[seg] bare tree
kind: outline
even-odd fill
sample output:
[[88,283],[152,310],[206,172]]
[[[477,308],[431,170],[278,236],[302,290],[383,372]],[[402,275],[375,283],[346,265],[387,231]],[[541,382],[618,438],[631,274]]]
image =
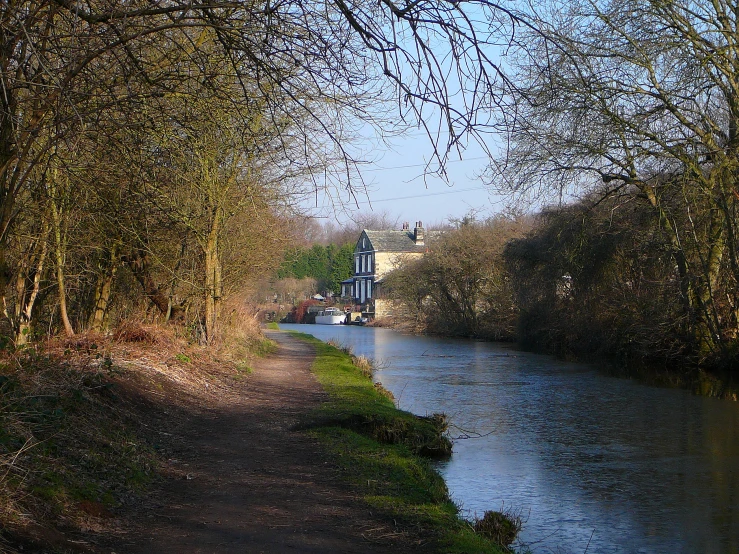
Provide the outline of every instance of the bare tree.
[[[352,168],[358,159],[349,142],[363,125],[372,125],[381,136],[409,126],[420,126],[428,136],[436,156],[429,168],[442,171],[450,149],[458,146],[462,136],[486,128],[500,72],[489,55],[502,30],[506,32],[511,16],[503,7],[485,0],[463,2],[426,0],[397,3],[386,0],[373,4],[335,0],[325,3],[298,0],[220,1],[188,2],[177,0],[92,0],[82,3],[65,0],[30,0],[24,3],[8,2],[0,12],[0,276],[0,288],[4,293],[14,268],[9,266],[7,249],[20,211],[24,209],[36,183],[37,167],[70,137],[97,137],[101,128],[127,127],[143,133],[157,126],[156,119],[167,116],[161,106],[186,99],[199,84],[227,73],[239,87],[218,98],[229,106],[233,118],[247,125],[255,102],[274,128],[286,130],[280,135],[281,166],[288,176],[302,176],[307,187],[340,187],[352,193],[358,185]],[[221,62],[217,68],[207,62],[214,56]]]
[[436,146],[441,133],[449,133],[449,140],[437,152],[438,162],[443,162],[447,147],[455,146],[461,136],[486,122],[480,109],[489,107],[491,85],[499,75],[486,47],[494,43],[510,16],[506,10],[487,0],[460,2],[417,1],[399,4],[384,0],[374,5],[334,0],[327,4],[294,0],[278,2],[185,2],[96,0],[82,5],[64,0],[34,0],[25,4],[10,3],[0,13],[0,63],[3,94],[0,98],[1,238],[5,236],[14,215],[15,201],[43,150],[65,134],[97,121],[110,107],[136,109],[142,100],[175,90],[188,79],[169,55],[174,48],[197,63],[211,50],[200,51],[204,42],[221,49],[245,87],[236,107],[249,103],[255,82],[261,97],[269,101],[274,118],[292,117],[301,130],[305,157],[333,143],[347,163],[353,158],[343,146],[351,121],[370,121],[389,129],[377,108],[394,97],[407,123],[423,125]]
[[509,60],[518,85],[499,121],[511,148],[495,163],[490,177],[499,185],[521,192],[556,191],[563,194],[602,187],[606,195],[619,190],[632,190],[652,207],[655,227],[664,235],[675,264],[690,333],[698,350],[708,355],[724,352],[737,334],[739,268],[737,222],[739,159],[739,47],[739,14],[731,3],[645,0],[597,2],[588,0],[560,3],[546,0],[530,4],[528,11],[517,15],[529,24],[520,28]]
[[500,217],[480,222],[469,216],[454,229],[449,229],[434,239],[430,250],[423,258],[403,262],[400,267],[385,278],[384,284],[391,298],[405,305],[407,313],[415,319],[415,323],[429,332],[510,340],[515,336],[517,309],[510,277],[503,260],[503,251],[507,242],[522,235],[529,226],[524,219],[517,221]]

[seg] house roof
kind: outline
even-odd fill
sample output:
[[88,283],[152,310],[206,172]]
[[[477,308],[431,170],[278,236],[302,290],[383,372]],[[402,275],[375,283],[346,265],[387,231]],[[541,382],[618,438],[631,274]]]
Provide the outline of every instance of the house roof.
[[364,231],[376,251],[391,252],[424,252],[427,246],[421,245],[416,245],[413,238],[413,231],[405,230],[387,230],[377,231],[364,229]]

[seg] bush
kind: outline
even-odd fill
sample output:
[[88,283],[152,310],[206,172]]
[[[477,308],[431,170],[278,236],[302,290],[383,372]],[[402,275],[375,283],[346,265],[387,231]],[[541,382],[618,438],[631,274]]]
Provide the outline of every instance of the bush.
[[522,527],[522,520],[520,516],[509,512],[491,511],[486,511],[481,519],[477,519],[474,523],[474,528],[475,532],[489,539],[495,543],[506,548],[510,546],[515,540]]

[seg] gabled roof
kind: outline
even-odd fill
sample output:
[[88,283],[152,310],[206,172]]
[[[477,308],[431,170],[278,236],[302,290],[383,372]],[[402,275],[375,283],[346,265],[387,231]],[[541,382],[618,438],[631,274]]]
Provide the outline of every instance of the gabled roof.
[[414,241],[413,231],[405,230],[387,230],[377,231],[365,229],[363,232],[367,235],[372,245],[374,250],[384,252],[424,252],[427,246],[421,245],[417,245]]

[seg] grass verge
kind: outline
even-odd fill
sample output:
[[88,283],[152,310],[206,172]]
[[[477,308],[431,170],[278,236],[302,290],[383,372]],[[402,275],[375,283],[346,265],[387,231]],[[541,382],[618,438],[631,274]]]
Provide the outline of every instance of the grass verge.
[[251,370],[247,361],[274,352],[276,344],[260,336],[239,335],[236,346],[218,351],[188,343],[175,328],[124,323],[109,337],[86,332],[71,338],[60,337],[19,349],[0,348],[0,552],[66,552],[83,550],[98,541],[110,541],[121,532],[116,515],[134,509],[151,486],[161,477],[166,459],[167,438],[191,412],[210,406],[232,392],[234,381],[242,380]]
[[460,517],[457,506],[451,501],[445,482],[423,455],[447,454],[448,439],[442,435],[446,425],[442,416],[420,417],[398,409],[382,390],[378,390],[369,377],[353,364],[351,355],[306,334],[291,332],[293,336],[310,343],[317,351],[312,370],[331,398],[314,413],[314,419],[307,427],[327,448],[360,497],[378,513],[397,523],[410,538],[427,552],[462,553],[503,553],[505,549],[476,533],[471,524]]
[[21,550],[52,552],[65,552],[84,543],[72,541],[83,529],[94,531],[103,528],[115,509],[142,491],[151,483],[157,462],[154,448],[136,433],[140,426],[134,409],[121,403],[120,388],[115,384],[120,372],[96,349],[85,348],[86,352],[70,348],[62,355],[50,355],[35,347],[3,357],[0,363],[0,550],[14,546]]

